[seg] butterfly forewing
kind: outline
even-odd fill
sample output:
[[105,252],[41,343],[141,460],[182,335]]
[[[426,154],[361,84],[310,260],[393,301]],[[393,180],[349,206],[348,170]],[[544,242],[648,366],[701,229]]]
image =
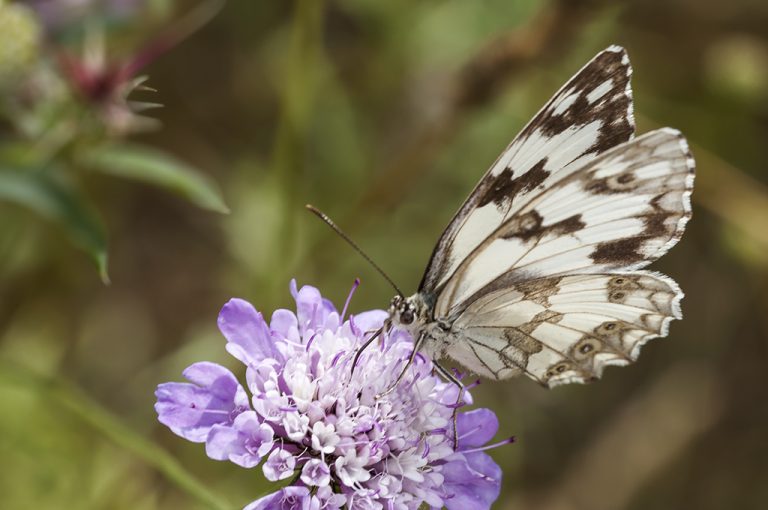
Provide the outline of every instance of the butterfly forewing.
[[513,217],[530,195],[538,193],[552,178],[561,178],[579,168],[605,150],[631,139],[634,132],[630,83],[631,69],[626,52],[618,46],[612,46],[597,55],[563,86],[511,143],[486,173],[446,229],[434,250],[420,287],[421,293],[436,294],[473,250],[506,221]]
[[641,346],[652,338],[666,335],[669,321],[681,317],[679,305],[682,294],[676,284],[666,276],[644,271],[629,273],[577,275],[545,278],[518,284],[486,295],[470,304],[464,313],[454,322],[454,328],[463,339],[451,347],[450,356],[480,375],[495,379],[503,379],[524,373],[540,383],[551,387],[569,382],[585,382],[600,377],[605,366],[624,365],[636,360]]
[[661,256],[678,241],[690,214],[690,196],[693,184],[693,163],[684,138],[674,129],[660,129],[615,147],[593,159],[577,170],[547,183],[543,189],[530,193],[514,215],[499,226],[462,261],[439,295],[435,310],[437,317],[449,317],[458,313],[469,303],[486,293],[510,284],[546,276],[577,273],[594,273],[641,268]]

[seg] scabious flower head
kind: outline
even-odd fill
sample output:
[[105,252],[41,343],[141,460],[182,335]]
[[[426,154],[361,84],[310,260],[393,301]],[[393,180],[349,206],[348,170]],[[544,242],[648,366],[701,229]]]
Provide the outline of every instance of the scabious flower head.
[[[352,372],[352,359],[368,332],[380,328],[387,314],[382,311],[363,312],[344,321],[330,301],[323,299],[318,290],[308,286],[297,289],[294,281],[290,288],[298,311],[276,310],[268,323],[248,302],[235,298],[226,304],[219,315],[219,327],[227,340],[226,350],[246,366],[246,390],[226,368],[209,362],[195,363],[183,372],[189,383],[165,383],[158,386],[156,409],[160,421],[178,435],[192,441],[205,443],[207,456],[217,460],[228,460],[248,469],[259,465],[268,481],[291,480],[289,486],[247,505],[248,510],[282,509],[313,510],[340,508],[361,509],[415,509],[423,505],[459,510],[487,509],[498,496],[502,471],[485,452],[487,443],[495,434],[499,425],[493,412],[484,408],[457,414],[458,449],[453,446],[453,412],[457,405],[458,387],[433,375],[432,361],[418,355],[400,385],[384,396],[399,374],[414,348],[411,338],[403,332],[394,332],[363,352]],[[459,406],[472,402],[468,392]]]

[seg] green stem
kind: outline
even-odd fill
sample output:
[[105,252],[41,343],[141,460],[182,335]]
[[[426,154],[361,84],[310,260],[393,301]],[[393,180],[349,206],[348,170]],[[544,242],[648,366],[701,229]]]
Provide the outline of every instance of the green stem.
[[108,411],[76,387],[63,381],[47,376],[38,374],[27,368],[4,360],[0,360],[0,377],[17,384],[44,389],[46,397],[70,412],[118,446],[132,453],[149,465],[155,468],[180,489],[209,508],[217,510],[231,510],[233,506],[216,494],[208,490],[171,455],[127,426],[116,416]]
[[318,72],[317,54],[322,41],[323,2],[319,0],[296,0],[285,71],[281,79],[283,86],[281,101],[281,115],[275,140],[272,167],[281,196],[282,209],[281,213],[282,225],[276,265],[285,269],[275,272],[271,282],[272,290],[284,289],[286,280],[299,258],[297,252],[298,214],[303,211],[302,199],[305,194],[303,173],[305,160],[307,131],[310,123],[314,91],[317,84]]

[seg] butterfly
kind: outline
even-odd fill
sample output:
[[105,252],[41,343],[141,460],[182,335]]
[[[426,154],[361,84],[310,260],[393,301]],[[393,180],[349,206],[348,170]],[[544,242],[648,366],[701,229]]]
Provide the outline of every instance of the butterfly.
[[[675,129],[663,128],[635,137],[629,60],[625,49],[614,45],[599,53],[574,75],[521,131],[487,171],[450,222],[433,251],[417,293],[406,298],[399,294],[392,300],[386,326],[407,330],[415,340],[415,349],[435,359],[449,358],[480,376],[498,380],[524,374],[547,387],[596,380],[609,365],[626,365],[637,360],[641,347],[652,338],[667,336],[670,321],[681,318],[680,302],[684,294],[670,277],[644,269],[678,242],[691,215],[690,199],[694,180],[694,161],[684,137]],[[454,379],[448,371],[440,369],[447,378]]]

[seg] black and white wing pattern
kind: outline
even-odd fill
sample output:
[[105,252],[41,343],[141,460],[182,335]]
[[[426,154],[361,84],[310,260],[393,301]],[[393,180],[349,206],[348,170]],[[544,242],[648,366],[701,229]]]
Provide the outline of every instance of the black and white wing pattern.
[[498,228],[514,216],[524,202],[548,188],[554,180],[569,175],[604,151],[632,139],[635,128],[634,124],[630,78],[632,72],[625,49],[617,46],[611,46],[597,55],[563,86],[516,137],[487,171],[445,230],[435,248],[419,288],[423,292],[434,294],[455,274],[460,264],[468,258],[472,252]]
[[497,380],[523,373],[549,387],[568,382],[584,382],[600,377],[604,366],[633,362],[646,340],[666,334],[670,320],[680,317],[681,290],[668,276],[639,270],[666,253],[680,238],[691,213],[690,204],[695,165],[682,134],[668,127],[634,138],[630,81],[631,69],[624,49],[612,46],[597,55],[562,88],[513,141],[485,175],[447,228],[435,249],[418,292],[431,309],[430,321],[450,327],[450,340],[444,339],[440,352],[480,374]]
[[552,387],[565,383],[590,381],[600,377],[605,366],[629,364],[637,359],[641,346],[651,339],[666,335],[670,320],[681,318],[679,302],[682,297],[679,287],[669,277],[646,271],[625,273],[589,274],[544,278],[488,293],[470,304],[453,325],[463,340],[452,345],[447,354],[479,375],[494,379],[504,379],[523,373],[542,384]]

